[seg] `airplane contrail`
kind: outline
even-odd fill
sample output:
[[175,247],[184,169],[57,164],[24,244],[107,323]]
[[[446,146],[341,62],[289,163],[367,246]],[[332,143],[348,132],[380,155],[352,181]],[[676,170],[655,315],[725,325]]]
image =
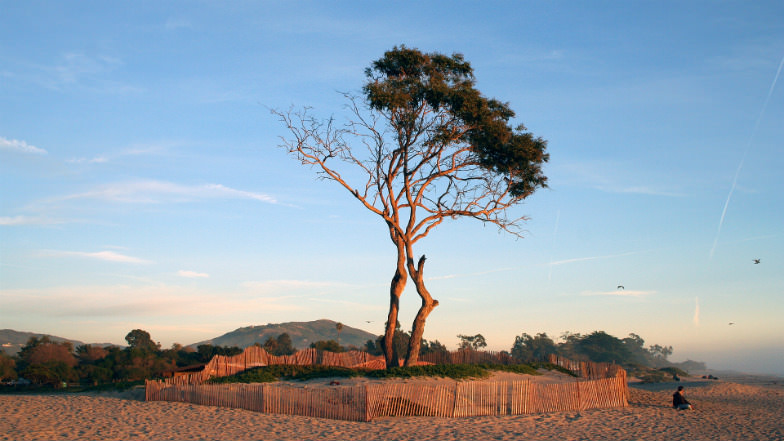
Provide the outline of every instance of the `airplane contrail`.
[[777,82],[784,66],[784,57],[782,57],[775,76],[756,122],[748,141],[742,157],[733,179],[733,181],[722,211],[717,231],[713,245],[710,251],[710,259],[712,259],[717,245],[723,224],[730,201],[736,187],[738,178],[759,126],[775,88]]

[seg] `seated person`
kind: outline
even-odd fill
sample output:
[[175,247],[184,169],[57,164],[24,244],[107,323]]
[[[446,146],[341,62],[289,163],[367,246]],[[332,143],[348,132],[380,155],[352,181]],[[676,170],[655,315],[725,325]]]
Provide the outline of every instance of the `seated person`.
[[683,393],[684,387],[682,386],[678,386],[677,391],[673,395],[673,402],[672,407],[678,410],[690,410],[694,407],[687,401]]

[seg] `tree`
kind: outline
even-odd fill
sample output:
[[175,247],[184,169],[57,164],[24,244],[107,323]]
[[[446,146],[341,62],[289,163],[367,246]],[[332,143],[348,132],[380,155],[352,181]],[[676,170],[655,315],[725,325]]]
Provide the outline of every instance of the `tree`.
[[551,354],[557,354],[557,347],[554,341],[545,333],[539,333],[532,337],[524,332],[521,336],[517,336],[511,349],[511,356],[520,361],[543,361]]
[[126,335],[125,339],[128,343],[130,348],[144,352],[154,352],[160,350],[160,345],[154,342],[148,332],[140,329],[136,329],[131,331]]
[[288,333],[282,333],[276,338],[279,355],[289,355],[293,354],[297,352],[296,348],[293,345],[291,337]]
[[449,352],[445,345],[444,345],[437,340],[429,341],[422,339],[420,354],[421,355],[436,353],[441,354],[445,354]]
[[77,346],[76,350],[76,354],[78,358],[81,363],[91,363],[101,359],[108,355],[108,351],[104,348],[100,346],[87,344],[89,345],[83,345]]
[[262,346],[263,349],[268,353],[272,355],[278,355],[278,343],[276,339],[272,337],[268,337],[267,339]]
[[340,341],[340,334],[343,329],[344,325],[342,323],[338,322],[337,324],[336,322],[337,336],[337,342],[339,345]]
[[29,366],[43,364],[49,362],[60,362],[72,368],[77,365],[77,360],[73,353],[73,345],[69,342],[55,342],[48,336],[42,336],[40,339],[36,337],[30,337],[25,345],[19,351],[18,356],[20,363],[20,370],[24,370]]
[[15,368],[16,368],[16,364],[13,358],[7,355],[6,355],[4,351],[0,350],[0,381],[14,380],[18,377]]
[[603,331],[596,331],[580,339],[576,346],[577,351],[589,360],[597,362],[612,362],[622,364],[633,360],[632,354],[621,340]]
[[460,339],[459,348],[464,350],[466,349],[475,351],[487,346],[485,339],[481,334],[478,334],[473,336],[461,335],[456,336]]
[[[347,94],[352,120],[338,128],[332,118],[322,121],[315,118],[306,109],[299,112],[273,110],[294,137],[283,140],[283,145],[305,165],[314,166],[321,177],[335,182],[347,190],[368,210],[381,218],[397,253],[395,268],[389,291],[390,304],[382,349],[388,366],[397,366],[398,355],[394,350],[393,339],[399,311],[400,297],[410,276],[422,304],[415,317],[404,363],[412,366],[417,360],[427,317],[438,304],[425,286],[424,269],[426,258],[415,254],[414,246],[446,219],[469,218],[497,226],[501,230],[522,237],[521,226],[526,217],[510,216],[509,210],[547,183],[541,167],[547,160],[546,141],[531,134],[521,125],[514,128],[508,123],[515,116],[508,104],[484,97],[474,86],[473,69],[461,54],[425,53],[402,46],[388,51],[367,69],[362,101]],[[363,177],[355,186],[347,177],[358,170]]]
[[314,348],[320,351],[326,351],[338,353],[343,352],[343,348],[334,340],[322,340],[311,343],[309,347]]
[[662,365],[668,364],[667,357],[672,354],[673,350],[673,346],[663,346],[656,344],[650,346],[648,351],[652,360],[653,364],[657,366]]

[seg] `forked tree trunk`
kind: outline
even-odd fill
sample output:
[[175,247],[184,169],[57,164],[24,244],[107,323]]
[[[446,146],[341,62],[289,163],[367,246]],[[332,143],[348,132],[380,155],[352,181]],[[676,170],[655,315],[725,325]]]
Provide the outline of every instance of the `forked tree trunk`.
[[[396,270],[390,285],[390,304],[384,337],[382,344],[382,349],[384,353],[386,368],[399,366],[399,355],[394,344],[395,331],[397,327],[399,308],[399,299],[405,287],[407,279],[407,275],[405,265],[405,249],[401,241],[396,241],[396,245],[398,253]],[[392,233],[393,241],[395,241],[395,236],[393,231]]]
[[413,366],[417,363],[424,331],[426,319],[439,302],[432,298],[424,283],[423,268],[425,260],[424,254],[419,260],[417,268],[414,268],[413,259],[408,259],[408,269],[417,291],[422,300],[422,304],[413,322],[411,337],[409,343],[405,362],[405,366]]

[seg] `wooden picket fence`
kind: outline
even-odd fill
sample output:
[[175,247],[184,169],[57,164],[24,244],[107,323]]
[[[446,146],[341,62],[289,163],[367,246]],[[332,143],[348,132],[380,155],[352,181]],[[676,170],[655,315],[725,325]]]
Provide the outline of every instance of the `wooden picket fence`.
[[267,413],[294,415],[355,421],[369,421],[378,417],[420,416],[453,417],[516,415],[627,406],[625,375],[611,378],[575,381],[561,384],[540,384],[529,380],[517,381],[480,381],[421,383],[390,383],[344,386],[304,386],[272,383],[254,384],[193,384],[173,385],[158,381],[147,381],[146,396],[147,401],[176,401],[196,404],[237,408]]
[[[307,349],[288,356],[274,356],[257,346],[250,346],[237,356],[214,356],[203,370],[160,380],[146,380],[146,400],[151,401],[176,401],[244,409],[268,413],[286,414],[356,421],[365,421],[384,416],[425,416],[460,417],[494,415],[513,415],[597,408],[627,406],[628,390],[625,371],[617,365],[604,363],[578,362],[552,355],[548,360],[573,372],[579,376],[572,382],[557,384],[540,384],[526,380],[505,382],[489,381],[399,383],[395,382],[354,386],[300,386],[288,384],[203,384],[210,378],[232,375],[254,367],[274,365],[318,365],[376,369],[385,368],[383,357],[357,351],[337,353]],[[423,357],[421,364],[491,363],[510,364],[514,361],[505,354],[479,351],[456,351]]]
[[575,361],[553,354],[549,354],[548,361],[552,364],[560,366],[572,372],[580,377],[595,379],[614,377],[622,374],[625,375],[625,370],[618,365],[611,363],[602,363],[586,361]]

